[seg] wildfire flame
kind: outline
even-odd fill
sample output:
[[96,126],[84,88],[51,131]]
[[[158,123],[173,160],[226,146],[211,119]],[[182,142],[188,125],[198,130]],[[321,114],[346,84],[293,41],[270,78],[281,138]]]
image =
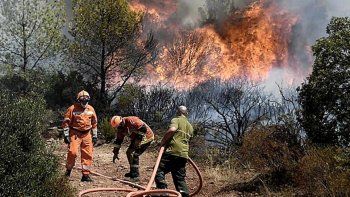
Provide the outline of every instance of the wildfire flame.
[[229,15],[225,20],[221,21],[219,25],[211,24],[195,28],[183,30],[183,25],[169,22],[171,18],[176,11],[176,1],[166,0],[168,1],[153,0],[149,1],[143,0],[135,0],[131,2],[131,6],[136,10],[145,12],[154,32],[161,34],[162,50],[157,64],[147,67],[151,82],[167,82],[176,87],[182,89],[188,89],[199,83],[212,78],[220,78],[224,80],[228,80],[236,76],[244,75],[253,80],[262,80],[266,78],[270,70],[274,67],[290,67],[296,63],[293,56],[289,50],[292,34],[292,27],[297,24],[298,20],[297,16],[282,9],[272,0],[262,0],[256,1],[249,6],[243,9],[236,10]]

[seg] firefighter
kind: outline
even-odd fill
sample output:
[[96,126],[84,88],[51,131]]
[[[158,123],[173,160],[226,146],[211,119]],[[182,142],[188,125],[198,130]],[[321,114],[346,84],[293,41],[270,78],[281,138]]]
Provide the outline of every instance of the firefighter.
[[69,150],[67,155],[66,172],[65,176],[69,177],[74,166],[78,151],[79,147],[81,148],[81,153],[82,175],[81,182],[91,182],[92,180],[89,175],[91,166],[93,161],[93,146],[97,141],[97,117],[94,108],[90,105],[88,103],[90,99],[90,95],[85,90],[79,92],[77,96],[77,102],[68,108],[64,116],[64,120],[62,125],[64,132],[64,142],[69,145]]
[[119,152],[120,148],[125,136],[127,135],[131,138],[131,142],[126,152],[127,157],[130,167],[130,171],[124,175],[130,179],[130,181],[139,182],[139,157],[151,144],[154,140],[154,134],[150,127],[144,122],[139,118],[135,116],[124,117],[118,116],[113,116],[110,122],[112,127],[116,128],[117,130],[115,142],[115,146],[113,150],[114,155],[113,158],[113,163],[115,162],[115,158],[119,160]]
[[189,147],[189,141],[193,136],[193,127],[189,122],[187,118],[188,114],[186,106],[179,106],[177,110],[177,116],[171,120],[171,123],[168,130],[165,134],[160,144],[161,147],[164,146],[166,150],[161,159],[156,175],[155,179],[156,185],[158,189],[166,189],[167,185],[165,181],[165,175],[171,171],[173,181],[177,191],[180,192],[183,197],[189,197],[189,191],[185,180],[186,174],[186,169],[185,169],[188,157]]

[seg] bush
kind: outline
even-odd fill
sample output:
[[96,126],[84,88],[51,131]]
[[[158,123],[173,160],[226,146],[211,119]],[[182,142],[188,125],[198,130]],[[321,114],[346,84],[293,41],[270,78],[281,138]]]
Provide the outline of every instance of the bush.
[[39,96],[34,99],[28,98],[22,98],[10,93],[4,91],[0,93],[0,102],[2,105],[2,111],[0,114],[0,146],[1,150],[0,159],[0,196],[72,196],[72,191],[69,187],[67,181],[62,179],[59,175],[58,166],[58,158],[56,157],[45,148],[45,144],[40,135],[46,125],[46,116],[45,101]]
[[298,166],[298,172],[295,177],[295,180],[298,185],[303,191],[305,195],[309,196],[313,196],[316,194],[319,196],[350,196],[350,154],[349,150],[339,148],[331,147],[326,148],[311,148],[307,151],[306,155],[302,158]]
[[297,143],[296,136],[287,131],[289,129],[282,126],[271,126],[271,127],[254,130],[246,135],[243,140],[243,144],[239,151],[242,161],[249,164],[256,170],[263,173],[270,174],[272,177],[272,184],[284,184],[290,182],[292,174],[294,172],[299,160],[303,154],[302,147]]
[[233,156],[227,157],[227,155],[221,150],[217,148],[208,148],[206,152],[204,163],[205,163],[205,167],[204,169],[207,175],[216,182],[222,182],[229,183],[238,178],[239,175],[238,170],[240,170],[240,165],[237,159]]
[[85,81],[83,75],[82,75],[76,71],[73,71],[67,74],[59,73],[48,75],[46,76],[49,78],[48,85],[49,83],[49,88],[45,95],[45,98],[49,107],[55,109],[69,106],[76,101],[76,96],[79,91],[84,90],[88,91],[92,99],[90,103],[91,103],[99,113],[99,103],[97,99],[98,94],[96,88],[91,84]]
[[117,99],[119,113],[124,116],[134,115],[139,117],[143,120],[149,124],[157,123],[163,123],[171,120],[175,112],[177,104],[175,102],[178,98],[175,99],[176,95],[175,90],[159,86],[155,86],[148,90],[144,87],[136,85],[128,84],[123,89],[120,93]]
[[26,72],[7,72],[6,75],[0,78],[0,88],[3,90],[7,90],[17,95],[25,96],[28,97],[28,96],[35,97],[38,95],[43,95],[47,92],[49,87],[47,79],[45,73],[38,71],[30,70]]
[[110,124],[110,118],[106,117],[101,121],[101,122],[99,126],[99,129],[103,137],[106,141],[107,143],[112,141],[115,137],[115,130]]

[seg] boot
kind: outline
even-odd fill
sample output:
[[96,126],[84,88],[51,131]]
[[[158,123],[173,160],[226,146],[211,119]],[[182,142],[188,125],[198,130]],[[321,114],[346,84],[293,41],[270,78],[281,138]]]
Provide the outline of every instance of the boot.
[[83,175],[81,179],[81,182],[92,182],[92,180],[89,175]]
[[139,183],[140,180],[139,177],[130,177],[129,176],[128,181],[135,183]]
[[131,177],[131,173],[129,172],[125,174],[124,177]]
[[65,173],[66,178],[67,177],[70,177],[71,173],[72,170],[67,169]]

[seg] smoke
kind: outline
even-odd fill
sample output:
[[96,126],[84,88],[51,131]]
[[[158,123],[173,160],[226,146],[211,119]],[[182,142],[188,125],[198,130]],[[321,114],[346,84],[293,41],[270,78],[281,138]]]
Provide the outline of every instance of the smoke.
[[283,9],[295,14],[298,18],[298,22],[293,28],[292,36],[289,48],[294,57],[298,59],[298,65],[294,65],[294,69],[286,68],[273,68],[269,75],[268,79],[264,82],[271,91],[273,91],[274,83],[280,83],[294,87],[305,81],[306,77],[311,71],[311,67],[313,60],[311,49],[311,46],[320,38],[326,36],[326,27],[332,17],[341,17],[350,16],[350,1],[346,0],[295,0],[291,1],[287,0],[279,0],[278,3]]
[[178,7],[176,15],[181,18],[181,21],[183,25],[195,26],[199,25],[201,20],[203,16],[201,12],[208,12],[208,10],[214,9],[216,8],[217,13],[215,14],[221,14],[223,19],[229,15],[229,13],[224,11],[230,11],[233,7],[237,8],[241,8],[245,7],[251,3],[251,1],[239,0],[190,0],[192,1],[184,0],[179,0],[178,3]]
[[319,38],[326,35],[325,34],[326,27],[332,17],[339,17],[350,16],[350,1],[346,0],[296,0],[290,1],[284,0],[280,0],[279,3],[281,7],[293,13],[296,13],[299,17],[299,23],[297,28],[299,28],[298,33],[304,38],[305,38],[308,44],[312,44]]
[[63,34],[67,37],[66,38],[72,41],[74,40],[74,38],[69,31],[71,24],[72,26],[74,22],[73,15],[73,9],[72,0],[65,0],[65,8],[67,20],[62,29]]

